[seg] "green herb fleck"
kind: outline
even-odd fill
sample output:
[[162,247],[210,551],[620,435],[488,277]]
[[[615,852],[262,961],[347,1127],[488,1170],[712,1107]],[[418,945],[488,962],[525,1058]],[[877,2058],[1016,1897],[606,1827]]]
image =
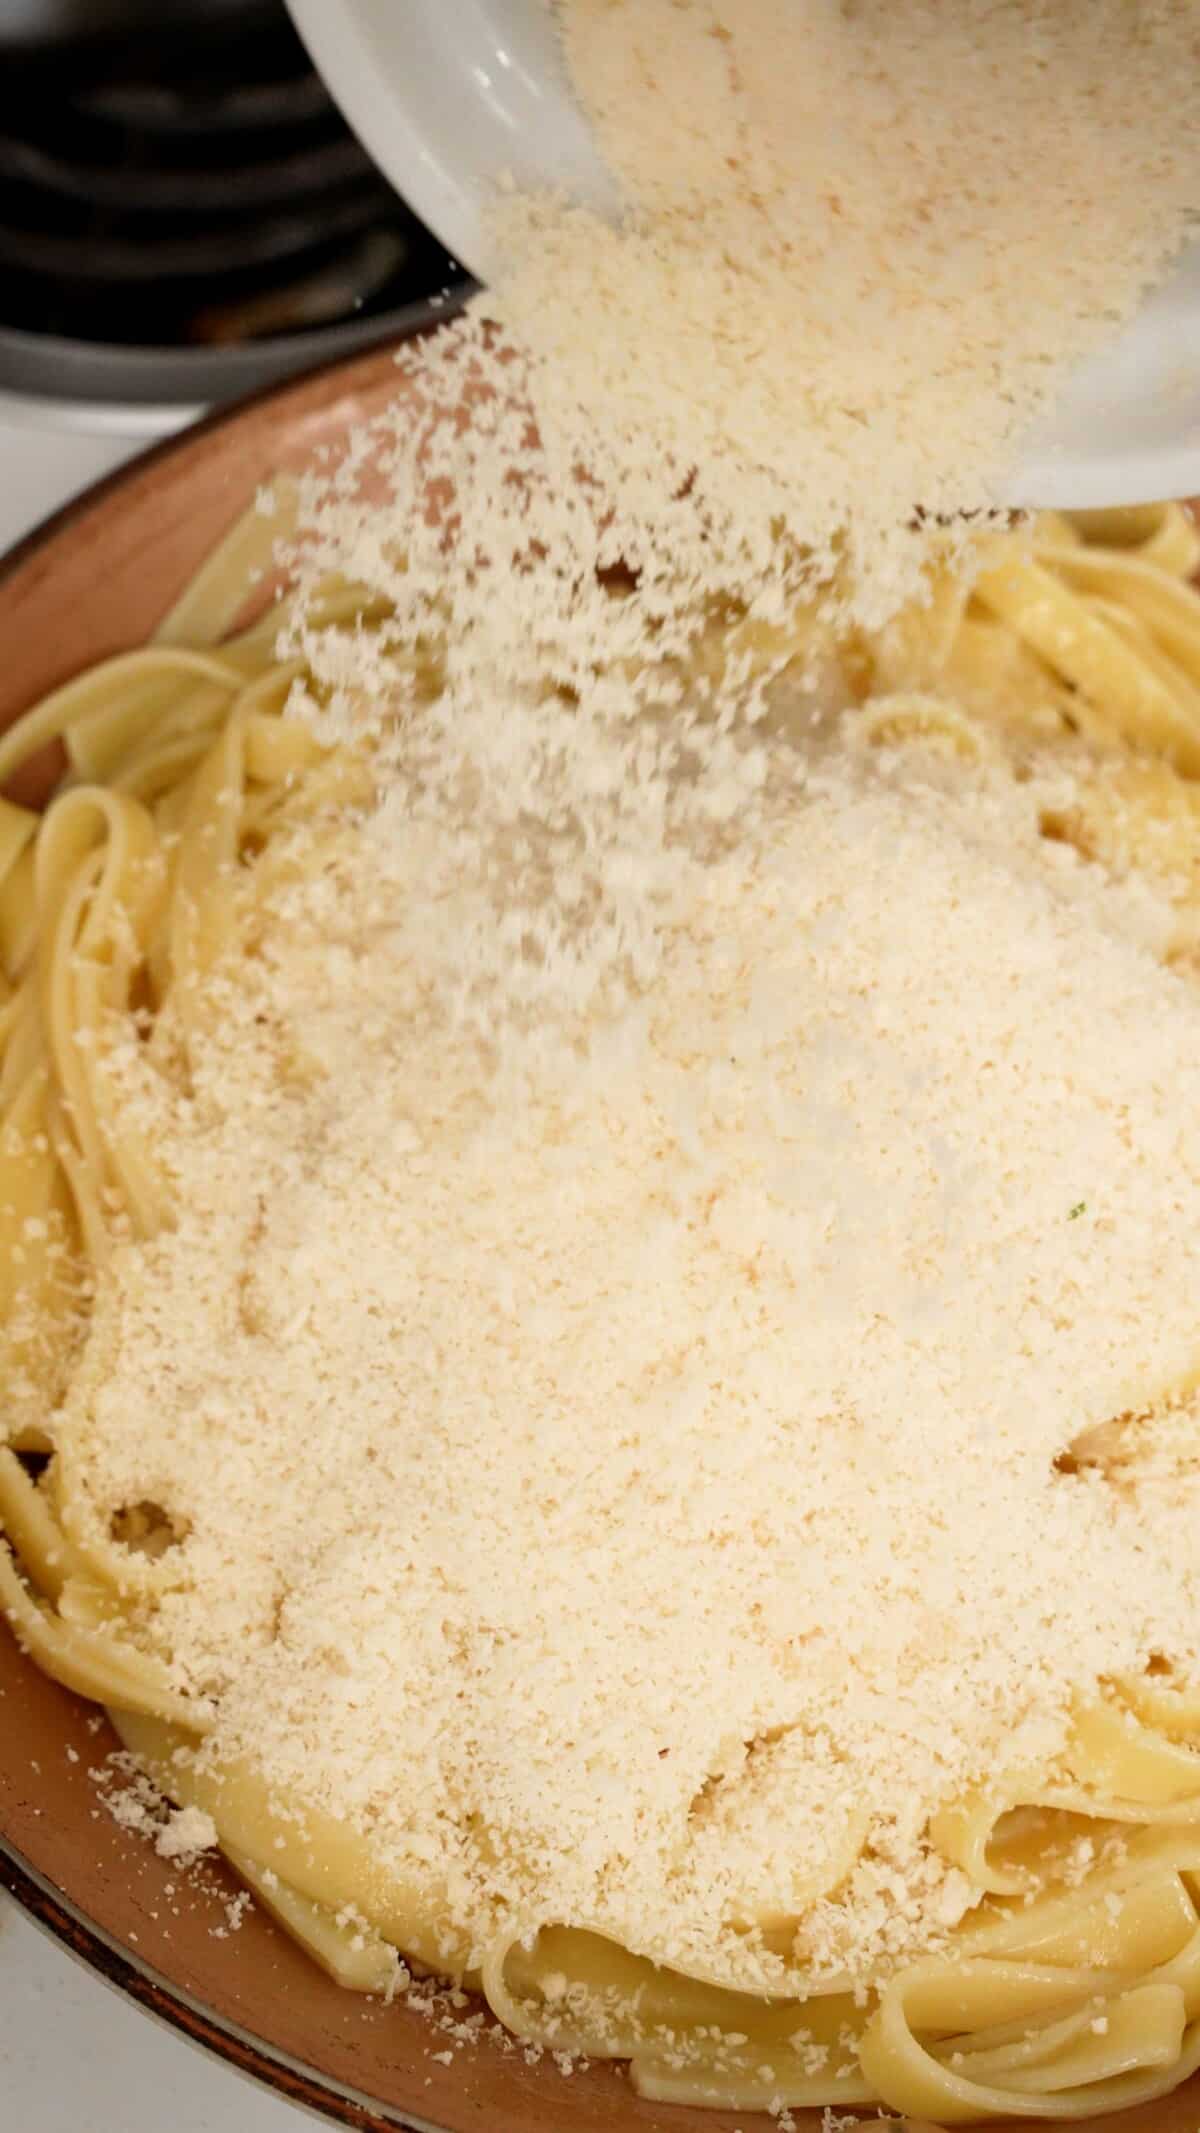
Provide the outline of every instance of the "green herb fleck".
[[1083,1215],[1086,1211],[1087,1202],[1081,1199],[1070,1208],[1068,1216],[1068,1219],[1074,1221]]

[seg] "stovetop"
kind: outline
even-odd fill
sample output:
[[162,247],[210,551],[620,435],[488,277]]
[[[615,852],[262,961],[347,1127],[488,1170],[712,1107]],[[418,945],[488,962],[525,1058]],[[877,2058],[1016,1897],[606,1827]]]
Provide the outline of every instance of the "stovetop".
[[[224,0],[139,7],[110,0],[73,9],[25,0],[14,21],[0,0],[0,389],[90,401],[211,402],[405,327],[426,314],[432,299],[444,310],[461,301],[468,279],[386,182],[339,115],[278,0]],[[39,38],[27,26],[38,16],[46,27]]]

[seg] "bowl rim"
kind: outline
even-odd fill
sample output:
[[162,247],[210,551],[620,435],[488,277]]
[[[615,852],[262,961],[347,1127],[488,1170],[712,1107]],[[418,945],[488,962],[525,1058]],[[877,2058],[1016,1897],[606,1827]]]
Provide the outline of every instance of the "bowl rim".
[[300,395],[323,378],[351,371],[358,365],[434,333],[457,318],[476,292],[473,284],[464,284],[461,290],[450,293],[440,305],[428,300],[413,308],[412,318],[381,320],[379,333],[349,346],[340,345],[318,360],[261,380],[142,443],[110,471],[93,480],[35,522],[12,543],[0,550],[0,585],[31,560],[37,549],[52,540],[126,483],[179,450],[187,448],[260,408],[294,393]]

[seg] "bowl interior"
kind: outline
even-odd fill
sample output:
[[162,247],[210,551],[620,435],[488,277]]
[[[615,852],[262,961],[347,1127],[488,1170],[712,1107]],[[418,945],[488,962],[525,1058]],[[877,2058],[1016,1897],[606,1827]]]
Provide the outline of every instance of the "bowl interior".
[[[94,1967],[182,2029],[282,2092],[355,2127],[435,2127],[454,2133],[664,2133],[769,2133],[775,2121],[741,2112],[702,2113],[640,2101],[616,2068],[596,2065],[564,2077],[554,2064],[488,2038],[459,2047],[401,2000],[389,2006],[341,1991],[257,1909],[230,1932],[226,1909],[238,1886],[221,1868],[206,1868],[203,1889],[117,1824],[100,1806],[93,1772],[117,1744],[103,1717],[41,1674],[0,1623],[0,1879]],[[71,507],[17,550],[0,574],[0,727],[80,667],[141,642],[262,480],[281,467],[300,465],[391,396],[397,380],[390,354],[376,353],[331,368],[212,421],[154,452]],[[1129,2133],[1193,2133],[1200,2110],[1200,2076],[1171,2098],[1106,2122]]]

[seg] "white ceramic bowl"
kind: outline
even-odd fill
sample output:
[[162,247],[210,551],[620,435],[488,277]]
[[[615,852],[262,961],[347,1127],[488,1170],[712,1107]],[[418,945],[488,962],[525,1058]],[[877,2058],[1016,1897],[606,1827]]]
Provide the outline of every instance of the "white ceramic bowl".
[[360,139],[413,209],[468,269],[486,281],[489,264],[481,211],[489,192],[505,172],[529,183],[551,183],[606,209],[615,205],[616,190],[594,146],[587,122],[572,95],[553,26],[549,0],[288,0],[294,20],[327,84]]
[[[569,88],[551,22],[549,0],[288,0],[294,19],[330,89],[371,154],[418,214],[471,271],[486,281],[489,265],[481,209],[499,175],[559,186],[607,211],[617,196]],[[1148,301],[1134,323],[1073,380],[1053,418],[1029,437],[1004,501],[1062,508],[1130,503],[1200,493],[1200,244],[1187,253],[1171,280]]]

